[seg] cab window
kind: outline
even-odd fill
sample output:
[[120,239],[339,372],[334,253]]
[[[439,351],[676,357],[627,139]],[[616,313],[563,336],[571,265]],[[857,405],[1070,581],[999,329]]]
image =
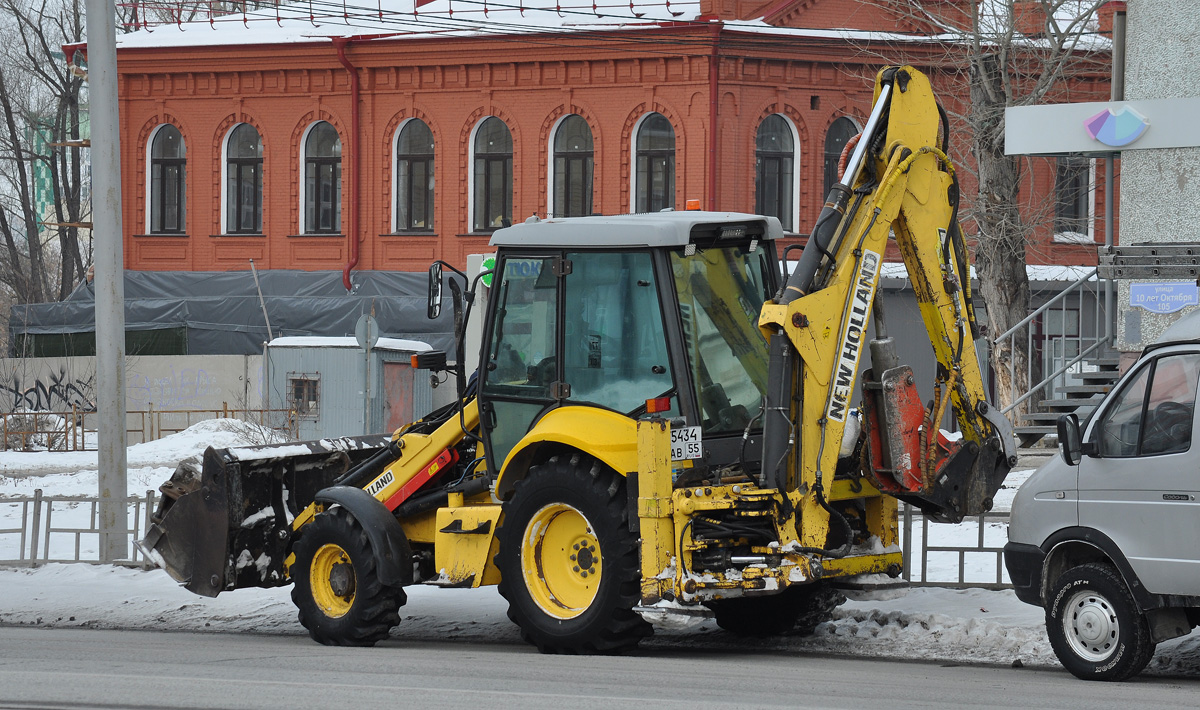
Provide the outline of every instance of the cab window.
[[767,344],[758,328],[758,317],[767,294],[772,255],[765,248],[729,247],[697,248],[691,255],[682,250],[672,253],[671,261],[683,328],[684,344],[700,409],[704,434],[742,432],[759,414],[766,385],[768,362]]
[[486,389],[490,394],[536,398],[549,397],[551,384],[555,378],[554,356],[556,336],[557,279],[553,275],[552,258],[509,258],[505,261],[495,297],[499,299],[488,353]]
[[568,253],[573,270],[565,279],[564,328],[563,353],[565,382],[570,385],[570,401],[580,403],[587,402],[629,414],[644,406],[648,398],[671,396],[674,405],[674,387],[652,261],[649,253],[601,253]]
[[1190,449],[1197,383],[1200,378],[1200,352],[1161,356],[1146,366],[1125,386],[1097,424],[1096,439],[1100,456],[1115,458],[1159,455],[1184,452]]

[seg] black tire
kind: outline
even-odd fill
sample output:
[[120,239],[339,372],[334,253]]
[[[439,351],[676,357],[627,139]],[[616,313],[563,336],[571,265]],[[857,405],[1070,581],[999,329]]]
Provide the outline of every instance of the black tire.
[[295,562],[291,568],[293,582],[292,599],[298,609],[299,620],[315,641],[326,645],[349,646],[371,646],[389,636],[389,631],[400,622],[399,609],[407,600],[403,588],[385,586],[378,579],[374,554],[370,541],[359,522],[342,507],[334,507],[315,516],[312,522],[302,528],[300,536],[294,545]]
[[839,591],[821,583],[814,583],[809,585],[789,587],[780,593],[767,596],[743,597],[712,602],[708,606],[713,610],[716,623],[719,627],[736,635],[750,637],[766,637],[790,634],[810,635],[818,624],[831,618],[834,609],[847,600]]
[[832,619],[834,610],[847,601],[847,597],[840,591],[826,584],[818,582],[801,588],[805,593],[800,612],[794,630],[796,635],[805,636],[813,634],[817,625]]
[[1069,569],[1054,582],[1049,594],[1049,604],[1045,610],[1048,635],[1058,659],[1069,672],[1084,680],[1121,681],[1136,675],[1147,665],[1155,650],[1146,620],[1117,570],[1109,564],[1091,563]]
[[508,617],[521,628],[522,637],[543,653],[613,654],[633,650],[642,638],[650,636],[654,628],[632,609],[640,600],[640,572],[637,535],[629,531],[624,478],[590,457],[576,453],[558,456],[532,468],[526,478],[516,485],[512,498],[505,503],[503,521],[497,532],[499,550],[494,560],[501,574],[498,591],[509,602]]

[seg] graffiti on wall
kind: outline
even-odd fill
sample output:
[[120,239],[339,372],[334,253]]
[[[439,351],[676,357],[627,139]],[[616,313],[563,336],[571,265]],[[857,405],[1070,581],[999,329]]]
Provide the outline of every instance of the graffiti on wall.
[[0,380],[0,410],[9,413],[20,411],[68,411],[75,407],[82,411],[95,411],[94,372],[82,377],[70,373],[63,367],[56,372],[48,372],[38,376],[28,377],[12,372]]
[[129,372],[127,376],[127,402],[131,409],[147,409],[151,406],[158,410],[207,408],[221,402],[222,389],[217,377],[202,368],[176,368],[172,365],[167,372],[152,374]]
[[[226,405],[236,408],[262,407],[261,356],[157,356],[127,359],[125,374],[126,407],[129,411],[164,410],[220,410]],[[74,407],[81,411],[96,411],[99,381],[94,356],[56,358],[0,358],[0,413],[11,413],[25,410],[68,412]]]

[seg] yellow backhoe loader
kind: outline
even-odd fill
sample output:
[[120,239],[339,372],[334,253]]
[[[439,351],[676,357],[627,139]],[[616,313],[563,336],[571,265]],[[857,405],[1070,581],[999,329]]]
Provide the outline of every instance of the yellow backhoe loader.
[[[946,120],[925,77],[910,67],[889,67],[878,74],[873,112],[791,273],[774,246],[783,235],[778,219],[753,215],[694,211],[529,221],[497,231],[477,372],[465,372],[462,338],[452,362],[442,353],[416,355],[414,366],[453,374],[459,401],[387,436],[206,452],[202,467],[184,466],[171,479],[142,548],[188,589],[207,596],[246,586],[292,585],[301,624],[321,643],[367,645],[388,637],[412,583],[458,588],[497,585],[524,637],[544,652],[605,653],[627,651],[652,632],[645,610],[712,613],[722,627],[741,634],[777,634],[824,619],[839,600],[838,585],[896,578],[903,566],[897,532],[898,501],[909,501],[937,520],[952,522],[986,511],[1016,457],[1011,427],[987,402],[977,358],[967,255],[957,218],[958,182],[946,151]],[[922,404],[911,367],[899,363],[876,295],[885,246],[893,237],[903,257],[938,364],[931,402]],[[430,269],[430,317],[449,299],[459,326],[469,318],[481,277],[444,273],[440,262]],[[948,437],[937,427],[950,407],[959,433]],[[858,373],[868,349],[873,368]]]

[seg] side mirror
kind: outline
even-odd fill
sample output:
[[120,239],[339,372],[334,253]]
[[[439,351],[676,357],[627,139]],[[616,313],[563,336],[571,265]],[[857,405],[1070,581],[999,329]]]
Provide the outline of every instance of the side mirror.
[[442,266],[440,262],[435,262],[429,268],[428,289],[427,318],[431,320],[436,319],[440,316],[441,308],[443,280],[442,279]]
[[1079,464],[1082,454],[1082,446],[1078,418],[1075,413],[1068,413],[1060,416],[1057,422],[1057,431],[1063,460],[1069,465],[1073,466]]

